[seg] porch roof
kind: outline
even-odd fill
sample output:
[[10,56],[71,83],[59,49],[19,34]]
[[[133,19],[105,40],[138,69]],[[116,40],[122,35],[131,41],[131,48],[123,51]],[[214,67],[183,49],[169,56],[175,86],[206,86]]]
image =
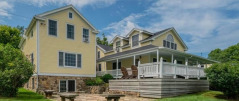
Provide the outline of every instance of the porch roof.
[[126,58],[135,56],[136,55],[141,55],[150,53],[155,52],[158,50],[159,50],[159,52],[174,54],[176,56],[182,57],[186,58],[200,61],[206,63],[217,63],[218,61],[211,60],[200,56],[195,55],[188,53],[183,52],[171,49],[163,47],[159,47],[154,45],[149,45],[141,47],[126,51],[106,56],[99,59],[97,59],[97,62],[107,61],[111,61],[113,60]]

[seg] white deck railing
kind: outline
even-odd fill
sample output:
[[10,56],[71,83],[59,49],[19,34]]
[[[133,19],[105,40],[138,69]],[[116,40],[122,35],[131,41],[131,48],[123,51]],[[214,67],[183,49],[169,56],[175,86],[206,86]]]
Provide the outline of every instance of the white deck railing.
[[[178,75],[182,76],[186,78],[196,78],[200,79],[200,77],[205,77],[204,68],[200,68],[202,67],[200,65],[196,66],[189,66],[180,64],[176,64],[176,60],[174,63],[162,62],[162,59],[160,62],[150,63],[140,64],[140,62],[139,61],[138,68],[138,78],[145,77],[156,77],[163,78],[163,76],[173,76],[175,79],[177,75]],[[101,71],[97,71],[97,76],[103,76],[105,74],[110,74],[114,77],[116,78],[120,78],[122,75],[121,70],[119,69],[117,70],[113,70]],[[129,68],[127,68],[129,75],[132,73],[131,69]],[[160,65],[161,64],[163,65]]]

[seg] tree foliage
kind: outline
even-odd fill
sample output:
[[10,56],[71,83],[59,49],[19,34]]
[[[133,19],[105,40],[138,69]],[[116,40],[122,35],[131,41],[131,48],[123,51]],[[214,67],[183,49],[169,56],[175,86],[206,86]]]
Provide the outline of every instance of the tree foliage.
[[4,25],[0,25],[0,43],[5,44],[9,44],[7,43],[11,44],[14,48],[18,48],[19,43],[21,39],[20,33],[19,29],[12,27]]
[[208,54],[208,58],[211,59],[216,60],[222,62],[237,61],[239,61],[239,42],[238,44],[231,46],[226,49],[222,50],[220,49],[216,49],[212,51]]
[[239,62],[237,61],[231,61],[229,62],[213,64],[210,68],[205,69],[206,74],[209,79],[210,85],[211,83],[213,87],[217,89],[216,90],[222,91],[228,98],[235,98],[239,97]]
[[17,28],[20,32],[20,35],[23,36],[24,32],[24,26],[17,25],[16,29]]
[[0,96],[8,96],[13,97],[11,96],[16,96],[17,90],[18,88],[23,86],[23,84],[27,82],[32,75],[33,73],[33,66],[31,63],[20,50],[15,48],[9,44],[3,45],[4,44],[0,44]]
[[112,44],[109,44],[108,40],[104,33],[102,35],[102,39],[99,37],[97,37],[97,44],[108,45],[108,46],[112,46]]

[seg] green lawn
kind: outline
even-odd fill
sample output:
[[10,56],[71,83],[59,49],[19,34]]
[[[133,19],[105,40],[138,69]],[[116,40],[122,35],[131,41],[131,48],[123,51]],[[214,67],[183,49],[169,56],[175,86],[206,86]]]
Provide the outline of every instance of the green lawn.
[[6,97],[0,97],[0,101],[27,101],[25,100],[32,101],[52,101],[45,98],[43,98],[45,97],[41,95],[25,89],[21,88],[20,88],[18,92],[17,97],[8,98]]
[[189,94],[176,97],[169,98],[165,98],[156,100],[157,101],[237,101],[235,100],[227,100],[225,96],[224,96],[222,92],[214,91],[207,91],[209,92],[204,92],[193,94]]

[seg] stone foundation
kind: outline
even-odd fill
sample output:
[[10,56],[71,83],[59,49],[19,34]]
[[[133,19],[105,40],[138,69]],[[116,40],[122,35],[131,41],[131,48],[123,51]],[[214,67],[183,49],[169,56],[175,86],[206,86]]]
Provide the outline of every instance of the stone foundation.
[[140,93],[138,92],[128,91],[124,91],[114,90],[110,90],[109,93],[112,94],[122,94],[130,96],[139,97],[140,95]]
[[86,93],[95,94],[101,94],[106,91],[106,88],[108,87],[102,86],[88,86],[88,88],[86,92]]

